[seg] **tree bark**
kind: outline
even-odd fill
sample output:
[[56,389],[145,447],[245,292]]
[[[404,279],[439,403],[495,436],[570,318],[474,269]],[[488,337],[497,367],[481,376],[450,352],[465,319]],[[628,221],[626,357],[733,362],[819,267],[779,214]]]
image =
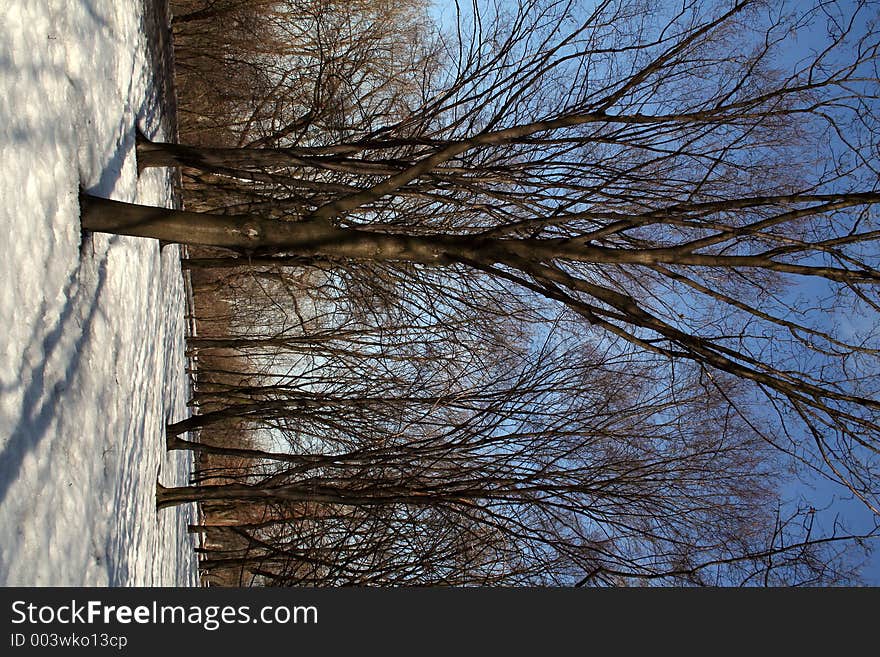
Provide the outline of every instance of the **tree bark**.
[[82,230],[157,239],[171,242],[220,247],[249,252],[264,250],[269,252],[290,251],[301,257],[328,256],[353,260],[398,260],[428,264],[446,263],[445,253],[463,250],[468,238],[439,236],[424,237],[370,232],[361,230],[337,228],[327,219],[315,218],[299,221],[282,221],[251,215],[220,215],[138,205],[97,197],[82,192],[80,196]]
[[[273,452],[268,452],[261,450],[242,448],[222,447],[181,439],[175,435],[169,435],[166,439],[167,450],[188,450],[217,455],[251,459],[258,459],[289,463],[307,467],[318,467],[325,464],[332,464],[335,456],[313,455],[302,455]],[[340,455],[341,458],[350,458],[350,455]]]
[[275,221],[248,215],[230,216],[190,212],[174,209],[143,206],[101,198],[82,193],[80,197],[82,230],[152,238],[171,242],[249,250],[277,245],[284,248],[314,250],[324,244],[333,244],[343,239],[345,232],[335,228],[329,222],[320,220],[296,222]]
[[250,501],[307,502],[353,506],[362,506],[396,504],[428,505],[454,501],[465,502],[481,496],[470,494],[460,495],[432,494],[402,489],[396,490],[392,489],[375,493],[355,491],[350,492],[324,486],[303,486],[291,485],[276,487],[264,487],[241,484],[230,484],[174,487],[165,487],[157,483],[157,509],[193,502],[202,502],[214,500],[225,501]]

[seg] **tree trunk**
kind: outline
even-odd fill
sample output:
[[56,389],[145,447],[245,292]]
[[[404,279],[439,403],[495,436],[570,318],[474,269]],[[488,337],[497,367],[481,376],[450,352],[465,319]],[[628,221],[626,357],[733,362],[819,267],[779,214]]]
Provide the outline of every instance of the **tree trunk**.
[[330,256],[353,260],[399,260],[429,264],[445,263],[445,252],[461,250],[467,243],[467,238],[436,236],[421,237],[338,228],[326,219],[317,218],[300,221],[282,221],[251,215],[221,215],[145,206],[96,197],[82,192],[80,196],[82,230],[151,238],[170,242],[220,247],[249,252],[262,249],[269,252],[290,251],[299,256]]
[[320,220],[295,222],[276,221],[248,215],[228,216],[138,205],[101,198],[82,193],[80,197],[82,230],[151,238],[172,242],[248,250],[265,247],[296,249],[300,247],[314,250],[318,245],[339,243],[345,236],[345,231],[334,228],[329,222]]
[[183,14],[173,15],[171,21],[172,26],[193,22],[223,17],[225,15],[236,12],[249,4],[269,4],[269,0],[265,0],[261,3],[260,0],[242,0],[242,2],[233,3],[226,6],[216,7],[214,2],[202,9]]
[[175,487],[165,487],[157,483],[157,509],[193,502],[202,502],[215,500],[232,502],[239,501],[307,502],[353,506],[364,506],[394,504],[426,505],[447,502],[466,502],[477,497],[476,495],[454,495],[426,493],[405,490],[369,491],[348,491],[322,486],[305,485],[301,487],[297,485],[291,485],[275,487],[264,487],[241,484],[231,484]]
[[180,447],[173,447],[175,438],[186,432],[195,431],[230,418],[242,418],[260,408],[257,404],[241,404],[192,416],[188,418],[166,425],[167,449],[177,449]]
[[156,167],[187,167],[206,172],[230,172],[234,170],[242,171],[283,166],[309,166],[320,165],[320,160],[311,160],[303,158],[315,158],[316,154],[303,149],[289,148],[279,148],[275,149],[243,147],[239,148],[195,147],[181,144],[150,141],[146,139],[139,139],[137,143],[137,161],[139,170]]
[[261,450],[242,448],[221,447],[198,442],[188,441],[180,438],[175,435],[169,435],[166,439],[167,450],[188,450],[217,455],[251,459],[259,459],[296,464],[297,466],[314,467],[334,463],[337,457],[320,455],[301,455],[271,452]]

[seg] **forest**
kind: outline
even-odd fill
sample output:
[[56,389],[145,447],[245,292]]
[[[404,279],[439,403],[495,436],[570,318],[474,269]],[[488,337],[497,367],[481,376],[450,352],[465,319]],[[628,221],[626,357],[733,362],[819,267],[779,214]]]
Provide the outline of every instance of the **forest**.
[[[184,244],[195,293],[195,331],[187,341],[195,380],[190,417],[167,425],[167,448],[196,453],[190,486],[157,486],[158,508],[199,501],[203,581],[226,585],[421,586],[829,585],[858,583],[860,562],[877,536],[880,432],[877,247],[880,158],[877,2],[822,2],[582,0],[446,0],[171,0],[179,138],[174,143],[137,138],[138,168],[176,167],[185,209],[154,208],[81,194],[82,230],[145,237]],[[875,526],[857,529],[813,505],[801,482],[820,480],[871,512]]]

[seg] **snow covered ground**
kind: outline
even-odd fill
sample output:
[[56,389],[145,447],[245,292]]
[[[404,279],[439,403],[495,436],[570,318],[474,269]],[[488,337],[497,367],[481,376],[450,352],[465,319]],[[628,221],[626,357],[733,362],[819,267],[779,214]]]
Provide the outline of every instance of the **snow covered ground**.
[[134,156],[134,125],[150,136],[162,136],[143,29],[141,0],[3,0],[0,16],[0,408],[0,585],[195,585],[195,561],[186,527],[194,511],[190,506],[156,513],[154,496],[157,473],[165,485],[184,483],[190,464],[185,456],[164,453],[163,424],[185,417],[186,381],[184,375],[184,293],[176,245],[159,250],[157,241],[96,235],[81,241],[77,191],[80,185],[97,195],[149,204],[171,204],[170,181],[164,173],[150,170],[138,179]]

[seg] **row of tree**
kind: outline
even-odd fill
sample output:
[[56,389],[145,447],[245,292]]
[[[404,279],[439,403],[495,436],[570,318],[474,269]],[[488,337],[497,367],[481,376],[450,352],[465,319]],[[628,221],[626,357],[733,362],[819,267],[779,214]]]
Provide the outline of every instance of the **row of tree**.
[[[229,113],[238,143],[202,146],[139,142],[139,166],[183,166],[195,195],[191,211],[169,210],[82,196],[82,227],[214,247],[220,257],[195,257],[186,264],[248,276],[267,293],[264,315],[289,308],[289,272],[308,272],[310,311],[292,325],[285,310],[265,332],[210,337],[192,342],[193,350],[231,350],[256,369],[238,383],[225,381],[198,392],[199,414],[169,427],[169,446],[215,453],[203,430],[231,419],[257,438],[227,454],[251,465],[223,482],[158,490],[159,506],[209,499],[259,506],[262,516],[229,528],[239,546],[207,563],[239,566],[271,583],[829,583],[852,577],[847,550],[858,537],[835,526],[816,528],[814,509],[778,501],[782,468],[829,478],[878,515],[878,252],[878,14],[875,2],[768,3],[688,0],[672,8],[631,0],[542,0],[445,6],[451,30],[432,36],[422,4],[301,1],[261,3],[265,34],[244,60],[265,73],[264,90],[250,89],[257,111]],[[282,91],[305,70],[312,79],[308,99]],[[204,25],[211,16],[194,11],[176,20],[180,30]],[[201,442],[179,437],[202,429]]]
[[[840,559],[845,540],[813,541],[809,510],[788,510],[792,517],[781,518],[774,494],[780,460],[746,423],[731,412],[726,399],[695,369],[679,368],[674,382],[657,378],[655,360],[638,361],[611,345],[585,345],[577,323],[560,317],[541,334],[515,337],[515,322],[501,328],[505,312],[485,328],[478,325],[484,315],[445,317],[397,304],[367,316],[344,287],[331,299],[325,286],[322,298],[332,309],[273,334],[255,332],[189,341],[199,354],[219,349],[235,351],[239,363],[252,363],[253,371],[237,370],[235,381],[202,385],[194,398],[200,408],[213,408],[168,427],[168,448],[230,458],[247,467],[197,473],[198,486],[158,489],[159,508],[193,500],[236,505],[238,513],[210,531],[222,541],[201,563],[207,573],[234,568],[273,584],[623,584],[644,581],[707,583],[843,582],[851,574]],[[250,436],[246,446],[213,445],[209,429],[230,422]],[[263,294],[275,294],[272,312],[282,316],[288,288],[263,281]],[[188,440],[183,435],[200,429],[201,441]]]

